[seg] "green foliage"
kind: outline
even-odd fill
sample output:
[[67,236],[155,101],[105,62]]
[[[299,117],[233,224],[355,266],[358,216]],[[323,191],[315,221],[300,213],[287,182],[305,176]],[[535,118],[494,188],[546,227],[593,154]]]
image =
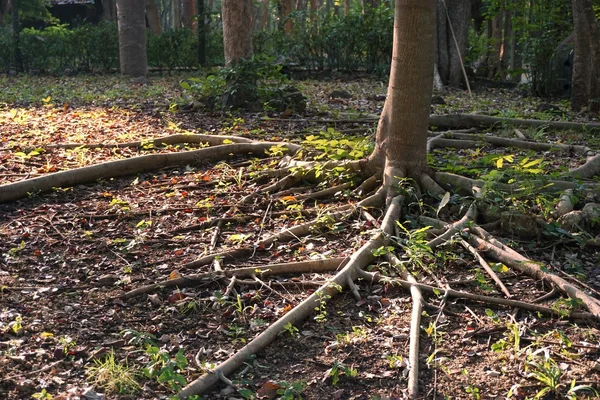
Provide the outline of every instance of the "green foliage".
[[356,160],[366,157],[372,150],[373,145],[372,141],[364,137],[347,135],[337,131],[333,128],[328,128],[327,131],[322,131],[316,135],[308,135],[303,143],[304,146],[317,150],[321,153],[314,159],[321,159],[325,158],[333,160],[341,160],[345,159]]
[[197,40],[194,32],[187,28],[183,28],[165,32],[160,35],[156,35],[150,31],[147,37],[148,64],[151,66],[171,70],[178,68],[189,68],[197,66],[198,62],[197,58],[198,50]]
[[320,11],[311,22],[308,11],[296,11],[290,17],[294,27],[293,31],[287,34],[280,30],[258,32],[254,38],[255,51],[284,59],[287,64],[301,65],[311,69],[325,69],[350,71],[365,70],[383,75],[389,71],[392,49],[393,17],[393,9],[384,4],[376,8],[366,7],[364,14],[359,6],[352,8],[347,16],[333,12],[327,13]]
[[165,350],[149,344],[146,349],[146,354],[150,356],[150,360],[142,372],[145,377],[156,380],[160,384],[165,386],[175,392],[181,390],[187,383],[186,378],[180,373],[186,369],[188,362],[184,354],[182,349],[179,349],[175,356],[171,357],[169,353]]
[[240,60],[230,67],[222,68],[212,71],[204,76],[190,78],[180,82],[180,86],[195,98],[209,108],[230,107],[236,108],[267,109],[274,109],[282,111],[288,108],[304,110],[305,106],[304,97],[294,88],[287,85],[287,78],[281,72],[282,66],[274,62],[272,58],[261,56],[256,56],[249,59]]

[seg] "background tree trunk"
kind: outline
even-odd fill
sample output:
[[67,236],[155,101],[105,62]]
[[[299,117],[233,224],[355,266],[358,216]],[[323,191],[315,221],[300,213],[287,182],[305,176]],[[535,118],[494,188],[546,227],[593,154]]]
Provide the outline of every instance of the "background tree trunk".
[[156,5],[155,0],[146,0],[146,15],[150,28],[154,34],[159,35],[162,33],[162,29],[159,15],[157,6]]
[[182,20],[182,25],[187,28],[196,32],[195,15],[196,17],[195,4],[195,0],[182,0],[181,16]]
[[344,14],[345,16],[349,15],[351,6],[351,1],[349,0],[345,0],[344,3]]
[[177,29],[181,27],[181,25],[180,0],[172,0],[173,18],[173,29]]
[[490,45],[490,50],[488,56],[488,79],[493,79],[497,77],[503,78],[503,74],[501,62],[502,38],[502,11],[498,11],[498,15],[494,16],[488,30]]
[[464,62],[466,51],[468,33],[471,22],[472,0],[437,0],[437,63],[439,75],[444,85],[449,85],[455,87],[465,87],[464,75],[461,62]]
[[574,56],[572,82],[572,87],[571,106],[574,111],[578,111],[587,106],[591,112],[600,112],[600,29],[593,8],[592,0],[573,0],[572,2],[575,38],[574,39]]
[[293,0],[280,0],[280,17],[283,24],[283,31],[287,34],[291,33],[293,29],[293,21],[289,17],[293,10]]
[[310,18],[310,22],[314,22],[315,19],[319,8],[318,0],[309,0],[310,10],[310,15],[309,20]]
[[102,16],[104,20],[114,22],[118,21],[117,20],[117,12],[115,0],[101,0],[102,8],[103,8],[103,12]]
[[270,18],[269,8],[270,0],[262,0],[260,4],[259,20],[258,29],[264,31],[268,30],[269,22],[269,16]]
[[204,67],[207,63],[206,50],[206,15],[205,4],[204,0],[197,0],[196,7],[198,16],[197,21],[197,27],[198,49],[198,60],[200,65]]
[[147,77],[147,71],[146,32],[145,7],[145,0],[117,0],[118,31],[119,33],[119,48],[120,66],[121,74],[136,77]]
[[436,4],[435,0],[396,0],[395,9],[393,53],[387,97],[378,125],[375,150],[369,158],[369,163],[379,164],[381,160],[385,160],[384,184],[390,185],[396,176],[418,176],[427,170],[427,157],[426,153],[427,133],[431,101],[435,55],[435,18]]
[[222,7],[223,33],[225,62],[228,67],[240,59],[247,59],[251,57],[253,53],[252,36],[252,0],[222,0]]
[[14,74],[23,70],[20,47],[20,25],[19,14],[20,0],[12,0],[11,4],[12,26],[12,38],[13,50],[11,53],[12,60],[11,61],[11,73]]
[[10,13],[11,5],[11,0],[0,0],[0,26],[5,26],[6,22],[6,16]]

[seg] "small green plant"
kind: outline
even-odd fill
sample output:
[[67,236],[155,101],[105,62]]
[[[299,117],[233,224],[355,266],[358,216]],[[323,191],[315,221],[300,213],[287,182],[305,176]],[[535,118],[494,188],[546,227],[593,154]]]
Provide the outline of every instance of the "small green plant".
[[290,336],[295,337],[298,335],[299,331],[300,330],[296,327],[290,322],[288,322],[284,327],[284,331],[281,332],[287,332]]
[[336,360],[331,368],[327,371],[327,375],[332,378],[332,385],[336,387],[339,382],[340,376],[344,375],[350,378],[354,378],[358,376],[358,372],[355,368],[344,365],[346,364],[341,363]]
[[35,399],[46,400],[51,400],[54,398],[50,393],[45,390],[47,389],[42,389],[42,391],[37,393],[35,393],[31,396]]
[[156,346],[147,345],[146,352],[150,359],[145,368],[142,369],[142,372],[145,377],[156,380],[160,384],[175,392],[177,392],[187,384],[186,378],[180,373],[186,369],[188,362],[181,348],[175,356],[171,357],[168,351],[161,349]]
[[322,131],[316,135],[310,135],[305,138],[303,145],[309,148],[319,151],[319,154],[315,156],[315,159],[324,159],[339,160],[346,159],[355,160],[362,159],[371,152],[373,145],[371,140],[361,136],[352,137],[337,131],[333,128],[328,128],[327,131]]
[[426,270],[429,270],[429,261],[435,258],[431,248],[427,245],[428,241],[426,236],[427,231],[432,227],[428,226],[414,230],[409,230],[401,223],[398,220],[397,223],[404,235],[400,237],[393,237],[401,248],[405,251],[401,256],[401,265],[396,267],[404,268],[407,265]]
[[472,399],[479,400],[481,397],[480,392],[478,387],[477,387],[471,383],[471,379],[467,369],[463,368],[460,373],[467,378],[467,380],[468,384],[464,388],[466,393],[470,395]]
[[[318,305],[315,308],[317,314],[314,318],[315,322],[323,323],[327,321],[327,310],[326,312],[327,301],[332,297],[324,291],[317,291],[317,295],[319,299]],[[329,286],[334,288],[340,292],[342,291],[342,287],[339,285],[332,282]]]
[[279,396],[279,400],[303,400],[301,395],[304,390],[306,386],[306,383],[301,381],[291,382],[291,383],[285,382],[281,382],[277,383],[282,387],[276,391]]
[[87,368],[88,381],[93,384],[103,388],[110,394],[131,394],[136,392],[141,388],[136,379],[136,372],[125,363],[119,363],[115,358],[113,350],[102,360],[95,359],[93,365]]
[[391,369],[395,369],[402,368],[406,367],[407,365],[402,356],[401,355],[393,354],[388,354],[390,355],[385,355],[385,358],[388,363],[388,367]]

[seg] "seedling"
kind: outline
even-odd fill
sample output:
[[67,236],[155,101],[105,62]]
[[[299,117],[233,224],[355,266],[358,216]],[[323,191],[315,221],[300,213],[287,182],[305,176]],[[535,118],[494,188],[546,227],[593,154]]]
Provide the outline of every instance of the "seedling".
[[115,358],[114,352],[112,351],[102,360],[95,359],[92,366],[87,367],[88,381],[92,384],[102,387],[110,394],[131,394],[136,392],[141,388],[136,379],[136,374],[134,370],[127,365],[127,363],[123,364],[119,363]]

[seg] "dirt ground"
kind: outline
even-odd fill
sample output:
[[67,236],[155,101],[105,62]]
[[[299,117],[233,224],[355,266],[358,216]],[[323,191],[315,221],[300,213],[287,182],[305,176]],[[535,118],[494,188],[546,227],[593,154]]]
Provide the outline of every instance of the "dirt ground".
[[[0,205],[0,398],[164,399],[174,395],[182,385],[227,358],[326,281],[331,274],[288,274],[233,282],[228,279],[211,279],[193,287],[163,289],[126,300],[118,298],[126,291],[170,278],[211,271],[211,265],[188,269],[185,265],[204,255],[250,245],[257,240],[361,199],[355,190],[344,190],[326,198],[299,197],[323,189],[306,183],[297,191],[260,196],[253,203],[236,206],[240,199],[272,182],[256,174],[277,167],[277,156],[260,159],[233,157],[217,164],[205,162],[67,188]],[[369,141],[377,124],[360,116],[381,110],[385,89],[382,83],[362,78],[355,81],[297,82],[309,101],[307,114],[225,113],[170,107],[163,101],[178,90],[142,101],[63,103],[53,99],[41,104],[0,104],[0,185],[63,170],[150,153],[180,151],[199,148],[192,144],[157,147],[65,148],[62,144],[123,143],[188,131],[303,143],[308,136],[337,132]],[[441,297],[429,296],[422,321],[419,389],[423,399],[488,399],[567,398],[571,384],[600,387],[600,326],[594,321],[547,317],[518,309]],[[204,399],[406,399],[411,301],[408,293],[393,285],[359,281],[360,301],[346,291],[318,307],[311,318],[282,332],[276,341],[250,360],[231,378],[236,388],[221,383]],[[348,257],[366,241],[375,226],[360,217],[352,217],[290,242],[279,242],[267,248],[255,247],[249,256],[223,260],[223,269],[261,266],[289,262]],[[576,284],[587,283],[585,290],[597,297],[600,290],[600,250],[567,237],[543,232],[535,237],[505,236],[501,240]],[[501,296],[470,253],[452,242],[427,259],[428,269],[415,271],[421,281],[481,294]],[[535,110],[544,101],[524,97],[519,90],[481,89],[470,99],[462,91],[440,94],[445,103],[432,106],[433,113],[470,112],[527,118],[553,117]],[[499,276],[516,299],[533,302],[553,288],[497,264]],[[525,133],[529,140],[583,144],[600,151],[598,136],[540,130]],[[471,150],[444,149],[433,152],[431,162],[440,170],[458,159],[476,159]],[[547,152],[541,156],[548,173],[580,163],[580,158]],[[436,217],[436,203],[428,198],[408,208]],[[458,218],[460,199],[452,197],[453,205],[438,215],[449,222]],[[486,154],[508,154],[523,158],[530,153],[486,146],[479,150]],[[532,214],[542,215],[541,201],[522,201]],[[558,296],[541,301],[546,306],[566,307],[568,302]],[[354,180],[344,174],[330,178],[328,186]],[[346,90],[351,98],[329,98],[333,90]],[[558,101],[565,113],[555,118],[586,120],[586,116],[570,115]],[[572,398],[599,398],[592,392],[581,391]],[[170,86],[172,78],[155,78],[155,85]],[[223,217],[232,219],[218,228],[211,222]],[[371,267],[385,273],[387,265],[380,262]],[[377,219],[382,210],[372,210]]]

